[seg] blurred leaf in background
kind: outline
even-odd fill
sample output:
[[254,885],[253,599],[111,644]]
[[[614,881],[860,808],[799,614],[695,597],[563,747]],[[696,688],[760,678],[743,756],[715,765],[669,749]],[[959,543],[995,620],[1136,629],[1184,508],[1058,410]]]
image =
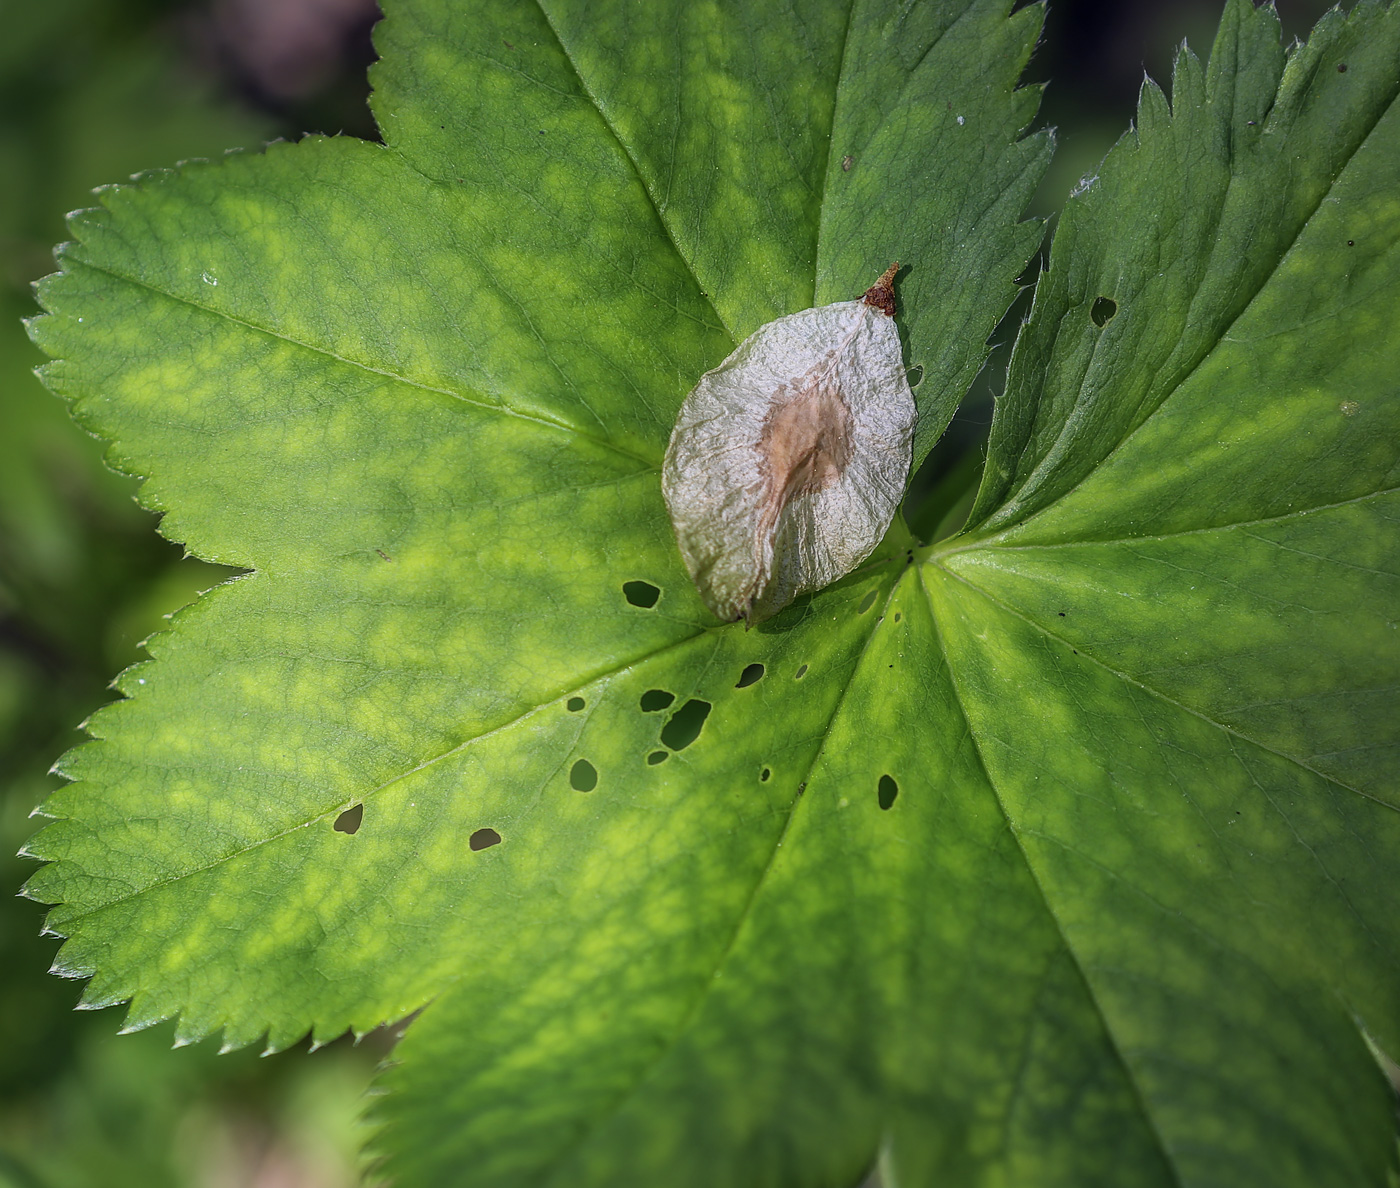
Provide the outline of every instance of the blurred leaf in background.
[[133,172],[316,128],[366,133],[364,68],[374,7],[365,0],[225,0],[199,8],[154,0],[48,0],[0,5],[0,273],[0,884],[0,1186],[314,1185],[324,1188],[355,1182],[357,1139],[349,1132],[377,1053],[369,1048],[261,1061],[251,1054],[220,1058],[211,1048],[171,1053],[169,1029],[118,1038],[114,1018],[74,1013],[78,989],[46,973],[57,944],[39,936],[42,911],[12,894],[33,868],[14,853],[34,827],[28,813],[56,781],[46,773],[55,756],[78,741],[79,722],[108,699],[112,675],[139,658],[139,644],[172,612],[233,572],[188,558],[153,532],[156,520],[132,501],[136,482],[104,467],[100,449],[31,374],[39,359],[19,320],[35,311],[29,283],[52,270],[51,246],[64,235],[64,212],[92,203],[91,187],[122,180]]

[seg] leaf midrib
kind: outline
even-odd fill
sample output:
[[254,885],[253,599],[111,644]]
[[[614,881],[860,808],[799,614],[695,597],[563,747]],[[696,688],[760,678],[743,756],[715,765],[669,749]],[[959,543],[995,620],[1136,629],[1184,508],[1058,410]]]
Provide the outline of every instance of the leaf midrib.
[[648,470],[659,469],[659,460],[641,455],[619,444],[565,421],[525,412],[503,402],[491,401],[481,394],[468,395],[461,391],[435,386],[339,353],[327,347],[301,339],[224,310],[216,309],[138,278],[87,260],[69,259],[65,271],[71,275],[76,269],[87,269],[205,314],[361,371],[381,377],[419,391],[446,397],[483,411],[513,418],[554,431],[570,434],[640,464]]
[[503,733],[558,704],[562,700],[596,683],[711,635],[717,628],[702,628],[678,639],[634,656],[612,667],[589,675],[507,719],[502,720],[446,750],[433,755],[359,795],[352,795],[337,801],[331,808],[298,819],[278,831],[221,855],[206,863],[151,882],[66,916],[62,911],[63,903],[54,907],[50,924],[56,931],[113,907],[214,869],[277,841],[317,822],[331,819],[345,809],[347,804],[366,804],[374,797],[392,787],[495,736]]
[[1275,515],[1167,532],[1136,535],[1037,540],[1008,542],[1008,538],[1033,528],[1041,517],[1049,514],[1059,503],[1051,505],[1028,520],[987,536],[950,537],[951,547],[939,548],[936,544],[920,554],[932,562],[941,563],[942,559],[962,553],[994,549],[999,552],[1038,551],[1173,541],[1179,539],[1285,523],[1289,521],[1400,494],[1400,487],[1385,487],[1353,497],[1291,510]]
[[714,315],[719,326],[723,328],[733,347],[738,342],[734,329],[721,315],[677,241],[669,220],[665,217],[630,148],[609,118],[602,102],[589,85],[566,45],[545,5],[545,0],[532,0],[574,75],[582,92],[594,109],[603,125],[628,162],[658,224],[663,230],[674,253],[692,280],[696,289]]
[[[584,1148],[608,1120],[615,1116],[640,1092],[643,1085],[671,1054],[702,1011],[716,982],[735,951],[745,926],[752,916],[761,893],[775,867],[781,850],[797,819],[802,805],[811,799],[804,793],[812,774],[825,751],[833,726],[845,705],[847,697],[885,616],[881,613],[873,617],[849,677],[840,692],[820,736],[820,740],[799,781],[782,828],[775,834],[774,843],[709,975],[663,1048],[637,1075],[631,1086],[616,1095],[608,1106],[598,1112],[592,1124],[541,1173],[539,1188],[545,1188],[561,1171],[563,1164]],[[880,609],[886,610],[903,578],[903,573],[891,582]]]
[[1049,639],[1080,655],[1121,681],[1138,689],[1159,701],[1191,716],[1230,736],[1287,762],[1335,787],[1363,798],[1394,812],[1400,812],[1400,807],[1326,773],[1298,758],[1250,736],[1242,730],[1212,718],[1208,713],[1194,708],[1127,672],[1116,668],[1096,655],[1092,648],[1063,636],[959,573],[934,562],[929,562],[949,579],[959,583],[1007,613],[1019,619]]
[[1041,906],[1054,927],[1064,951],[1072,962],[1081,984],[1133,1095],[1139,1113],[1177,1187],[1186,1188],[1152,1112],[1148,1107],[1145,1093],[1128,1061],[1076,950],[1071,944],[1062,922],[1054,909],[1023,843],[1020,831],[1016,828],[983,756],[981,744],[974,729],[956,673],[956,668],[943,645],[938,613],[925,577],[926,566],[918,565],[917,573],[939,649],[943,654],[955,700],[984,781],[991,791],[1006,829],[1015,842],[1023,866],[1036,889]]

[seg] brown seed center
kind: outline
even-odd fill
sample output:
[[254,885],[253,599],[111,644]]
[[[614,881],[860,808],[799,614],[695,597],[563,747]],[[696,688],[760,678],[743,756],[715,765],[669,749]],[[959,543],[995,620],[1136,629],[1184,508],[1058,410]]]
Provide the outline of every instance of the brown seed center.
[[821,491],[838,481],[851,459],[852,415],[838,387],[834,355],[829,357],[792,385],[780,385],[775,394],[758,443],[765,483],[763,504],[769,524],[796,497]]

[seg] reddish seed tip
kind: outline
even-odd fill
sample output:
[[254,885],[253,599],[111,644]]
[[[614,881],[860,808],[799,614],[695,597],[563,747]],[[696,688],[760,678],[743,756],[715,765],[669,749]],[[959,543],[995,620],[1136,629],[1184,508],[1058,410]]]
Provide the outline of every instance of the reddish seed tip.
[[893,287],[893,281],[901,265],[896,261],[884,272],[874,286],[867,290],[863,297],[865,303],[878,309],[888,317],[893,317],[896,311]]

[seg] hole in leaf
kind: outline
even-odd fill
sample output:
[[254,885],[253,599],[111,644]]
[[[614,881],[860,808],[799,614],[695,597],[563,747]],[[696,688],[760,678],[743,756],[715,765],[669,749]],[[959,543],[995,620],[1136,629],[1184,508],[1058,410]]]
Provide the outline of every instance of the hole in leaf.
[[570,773],[570,783],[572,788],[578,791],[587,792],[594,790],[598,782],[598,776],[596,768],[586,759],[580,759],[573,764]]
[[902,617],[902,612],[896,612],[893,617],[893,621],[897,622],[901,621]]
[[660,689],[653,689],[645,692],[640,699],[640,707],[642,711],[647,713],[658,712],[670,706],[675,699],[675,695],[668,691]]
[[761,782],[766,782],[771,776],[771,769],[767,767],[764,767],[761,772],[759,777]]
[[1090,312],[1091,318],[1095,325],[1102,328],[1116,315],[1118,308],[1117,303],[1112,299],[1101,295],[1094,301]]
[[498,844],[503,840],[501,836],[495,829],[487,827],[474,831],[469,838],[469,846],[472,851],[479,851]]
[[579,712],[585,707],[586,701],[581,697],[574,696],[569,698],[566,703],[566,707],[569,712]]
[[669,756],[669,752],[664,750],[652,751],[648,756],[646,760],[647,764],[653,766],[658,765],[666,760]]
[[804,664],[799,667],[794,676],[794,680],[799,680],[804,677],[808,670],[808,665]]
[[698,737],[712,707],[710,702],[697,699],[690,699],[671,717],[661,732],[661,742],[674,751],[680,751],[692,744]]
[[351,835],[355,834],[362,824],[364,809],[363,804],[356,804],[340,813],[334,823],[333,830]]
[[644,609],[654,607],[659,599],[661,591],[658,587],[646,581],[636,580],[624,583],[623,590],[627,602],[634,606]]
[[898,786],[896,781],[890,776],[886,774],[881,776],[878,785],[878,802],[881,809],[886,810],[891,808],[898,794]]
[[762,663],[752,663],[745,667],[736,684],[735,688],[745,688],[754,684],[764,676],[766,670]]
[[875,603],[878,591],[872,588],[867,594],[858,606],[857,613],[862,614],[867,613]]

